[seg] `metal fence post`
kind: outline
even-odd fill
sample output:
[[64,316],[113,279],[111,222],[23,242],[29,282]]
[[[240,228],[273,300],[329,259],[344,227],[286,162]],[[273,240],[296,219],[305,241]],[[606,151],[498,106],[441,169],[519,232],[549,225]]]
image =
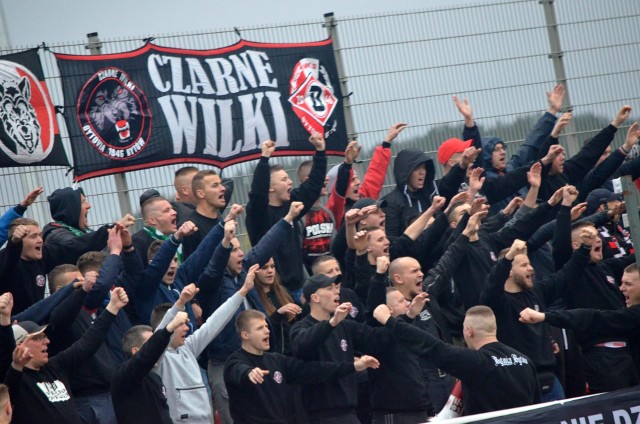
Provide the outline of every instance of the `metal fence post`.
[[[117,194],[121,211],[121,216],[133,212],[129,196],[129,190],[125,173],[113,174],[116,187]],[[98,32],[87,34],[87,43],[86,47],[90,52],[91,55],[97,55],[101,54],[102,44],[98,37]]]
[[[562,108],[562,112],[571,112],[573,109],[569,95],[569,87],[563,61],[562,60],[564,53],[560,44],[560,36],[558,30],[558,22],[556,18],[556,12],[553,6],[554,0],[538,0],[544,11],[544,19],[547,25],[547,35],[549,38],[549,46],[551,50],[549,57],[553,63],[553,71],[555,75],[557,84],[564,84],[564,98]],[[573,119],[567,126],[565,133],[567,137],[567,144],[570,148],[569,155],[572,156],[577,153],[581,147],[576,136],[577,130]]]
[[328,36],[332,38],[334,54],[341,90],[343,97],[344,109],[345,123],[349,140],[353,140],[357,139],[357,135],[352,114],[350,97],[351,93],[348,89],[344,66],[342,59],[336,21],[333,12],[324,14],[325,26]]
[[630,175],[620,177],[623,190],[623,194],[626,205],[627,214],[631,236],[635,246],[634,253],[637,264],[640,264],[640,249],[638,249],[638,244],[640,241],[640,194]]

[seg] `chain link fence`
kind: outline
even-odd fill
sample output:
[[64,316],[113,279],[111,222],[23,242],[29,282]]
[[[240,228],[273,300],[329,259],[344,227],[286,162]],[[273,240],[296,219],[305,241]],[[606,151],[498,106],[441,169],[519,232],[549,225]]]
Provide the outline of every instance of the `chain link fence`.
[[[562,60],[575,123],[572,131],[560,140],[571,153],[575,153],[584,139],[593,135],[609,122],[623,104],[640,105],[640,31],[637,24],[640,17],[640,3],[636,0],[611,0],[604,2],[573,0],[512,0],[445,8],[407,11],[390,14],[335,17],[350,99],[358,140],[363,146],[361,172],[365,171],[374,148],[381,142],[389,126],[395,122],[407,122],[409,126],[394,143],[393,152],[409,147],[419,147],[435,159],[438,145],[446,138],[461,136],[463,122],[452,101],[452,95],[469,98],[482,134],[499,136],[506,141],[509,152],[513,154],[531,126],[547,107],[546,94],[559,78],[555,65]],[[318,20],[190,33],[153,35],[153,42],[158,45],[191,49],[212,49],[233,44],[241,38],[261,42],[305,42],[327,38],[325,19]],[[3,211],[19,202],[32,187],[43,185],[47,194],[58,188],[72,185],[72,175],[64,168],[25,167],[0,169],[0,203]],[[89,216],[91,225],[113,222],[122,214],[114,177],[109,175],[81,183],[93,207]],[[173,172],[184,164],[127,173],[128,195],[134,214],[139,214],[139,195],[148,188],[155,188],[166,197],[173,198]],[[88,55],[87,41],[44,46],[39,50],[54,105],[65,105],[53,52]],[[255,164],[250,162],[227,167],[222,174],[235,180],[233,202],[245,204]],[[138,49],[150,35],[135,38],[102,40],[102,54]],[[50,218],[45,195],[27,213],[44,225]],[[295,168],[304,158],[278,158],[296,181]],[[561,51],[551,51],[550,30],[558,32]],[[63,119],[58,116],[66,150],[71,157]],[[558,25],[550,24],[544,7],[552,7]],[[394,185],[392,167],[386,178],[384,194]],[[621,144],[628,127],[622,127],[616,136],[615,145]],[[5,54],[35,46],[1,50]],[[333,157],[329,165],[341,160]]]

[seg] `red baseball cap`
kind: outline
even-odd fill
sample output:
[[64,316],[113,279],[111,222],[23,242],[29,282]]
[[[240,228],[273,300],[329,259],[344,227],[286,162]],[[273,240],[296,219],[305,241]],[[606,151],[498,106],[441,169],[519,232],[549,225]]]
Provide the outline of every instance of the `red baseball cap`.
[[464,141],[460,139],[456,138],[450,138],[442,143],[438,149],[437,158],[442,165],[446,164],[449,159],[456,153],[460,153],[472,145],[473,140]]

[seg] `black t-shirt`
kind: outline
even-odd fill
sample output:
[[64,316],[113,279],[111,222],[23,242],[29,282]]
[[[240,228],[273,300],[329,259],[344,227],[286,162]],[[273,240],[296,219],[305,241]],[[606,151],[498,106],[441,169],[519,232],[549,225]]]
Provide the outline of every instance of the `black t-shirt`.
[[184,220],[193,222],[198,227],[198,231],[191,235],[184,238],[182,242],[183,250],[183,256],[185,260],[194,252],[205,237],[221,220],[220,218],[210,218],[202,215],[195,210],[191,211],[193,212]]

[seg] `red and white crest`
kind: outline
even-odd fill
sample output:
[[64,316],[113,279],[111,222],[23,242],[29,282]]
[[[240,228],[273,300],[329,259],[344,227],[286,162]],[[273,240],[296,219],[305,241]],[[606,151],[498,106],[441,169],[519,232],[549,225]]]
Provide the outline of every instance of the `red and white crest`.
[[328,73],[319,60],[312,58],[304,58],[296,63],[290,81],[289,100],[294,111],[307,131],[311,134],[316,133],[324,134],[326,125],[337,106],[338,99],[335,95]]

